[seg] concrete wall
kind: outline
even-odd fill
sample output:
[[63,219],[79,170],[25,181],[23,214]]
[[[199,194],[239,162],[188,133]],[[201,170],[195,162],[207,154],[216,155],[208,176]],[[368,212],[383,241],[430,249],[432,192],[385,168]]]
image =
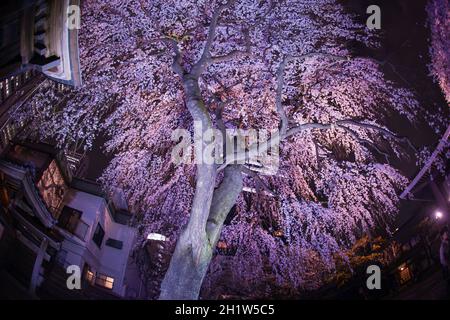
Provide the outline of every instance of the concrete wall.
[[[125,272],[131,249],[134,242],[136,230],[131,227],[119,224],[113,221],[112,217],[107,207],[107,203],[103,198],[79,191],[71,189],[67,194],[64,203],[70,207],[82,211],[81,220],[90,226],[84,239],[79,239],[75,236],[69,235],[63,244],[62,249],[67,251],[66,260],[66,264],[75,264],[83,268],[84,263],[88,263],[92,270],[114,278],[114,283],[113,292],[122,296],[125,294],[126,287],[124,281]],[[92,240],[98,223],[101,225],[105,233],[100,249]],[[124,242],[122,249],[117,249],[106,245],[106,241],[110,238]]]

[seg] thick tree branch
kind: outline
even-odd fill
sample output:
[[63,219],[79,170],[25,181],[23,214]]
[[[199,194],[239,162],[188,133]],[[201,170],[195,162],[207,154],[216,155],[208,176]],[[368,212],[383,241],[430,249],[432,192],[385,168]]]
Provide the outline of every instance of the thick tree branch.
[[238,165],[234,165],[226,168],[224,172],[224,178],[220,185],[214,192],[210,212],[206,226],[206,230],[211,247],[215,247],[220,235],[223,224],[229,212],[236,202],[238,197],[242,190],[243,186],[243,181],[241,169],[243,169]]
[[[334,128],[339,128],[349,133],[359,142],[367,142],[374,146],[370,141],[364,140],[358,136],[356,132],[348,128],[346,125],[350,125],[372,130],[376,131],[383,135],[402,142],[407,141],[409,146],[415,149],[411,142],[405,137],[400,137],[385,128],[371,124],[359,122],[355,120],[350,119],[346,120],[340,120],[333,123],[324,124],[318,123],[308,123],[302,124],[287,130],[285,134],[281,135],[278,133],[274,134],[270,139],[262,143],[251,145],[248,152],[237,153],[233,159],[229,159],[219,167],[219,171],[223,169],[228,165],[234,163],[239,163],[246,160],[247,153],[254,154],[261,154],[267,151],[271,145],[278,144],[282,141],[291,136],[301,132],[314,129],[323,130]],[[382,154],[385,154],[377,148],[375,149]]]
[[386,136],[398,141],[404,142],[415,152],[417,152],[417,149],[411,142],[407,137],[401,137],[386,129],[382,127],[371,124],[358,122],[353,120],[343,120],[336,122],[340,125],[344,125],[344,124],[356,126],[374,130],[379,132]]
[[200,76],[207,64],[208,64],[211,57],[211,49],[216,33],[219,18],[223,11],[231,7],[237,0],[230,0],[225,4],[221,5],[217,8],[215,10],[211,19],[205,44],[201,57],[193,67],[191,72],[193,75]]
[[242,172],[252,177],[261,189],[263,189],[268,194],[274,195],[275,193],[274,191],[270,189],[257,173],[248,168],[244,166],[242,168]]
[[276,109],[279,115],[280,119],[280,123],[279,128],[281,137],[285,135],[287,131],[289,122],[285,111],[282,105],[282,97],[284,86],[284,80],[285,70],[287,65],[291,60],[296,59],[304,60],[305,59],[316,56],[323,56],[332,59],[336,61],[344,61],[349,59],[349,57],[342,56],[325,53],[319,52],[313,52],[298,56],[293,56],[289,55],[285,56],[280,64],[276,74],[277,82],[276,96],[275,101]]
[[171,46],[174,53],[174,57],[172,65],[172,68],[176,74],[177,74],[182,78],[184,77],[185,71],[182,66],[182,56],[178,46],[178,42],[174,39],[170,37],[162,39],[162,40]]

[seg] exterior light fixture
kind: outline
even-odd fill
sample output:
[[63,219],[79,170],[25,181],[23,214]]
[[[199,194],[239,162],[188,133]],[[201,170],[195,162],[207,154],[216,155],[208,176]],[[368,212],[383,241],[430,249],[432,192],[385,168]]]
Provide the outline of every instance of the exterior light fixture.
[[148,233],[147,240],[162,241],[167,241],[167,238],[163,235],[156,233],[150,233],[149,235]]
[[435,217],[438,221],[439,220],[443,218],[443,213],[440,211],[436,211],[435,213]]

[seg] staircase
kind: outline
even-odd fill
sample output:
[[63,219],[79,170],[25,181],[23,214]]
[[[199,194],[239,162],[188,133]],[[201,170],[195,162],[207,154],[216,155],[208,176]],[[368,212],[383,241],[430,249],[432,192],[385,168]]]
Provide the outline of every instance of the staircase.
[[46,1],[39,1],[36,7],[35,15],[34,34],[34,51],[40,56],[45,57],[48,53],[45,41],[46,41],[46,31],[48,27],[47,22],[48,6]]
[[40,299],[45,300],[117,300],[121,298],[112,293],[101,288],[93,286],[82,280],[81,286],[81,290],[74,289],[72,290],[68,289],[66,283],[68,275],[63,267],[55,264],[46,272],[44,281],[41,286],[37,290],[37,294]]
[[50,26],[48,25],[49,23],[48,19],[49,11],[48,2],[45,0],[41,0],[37,2],[35,11],[34,12],[34,33],[33,40],[34,38],[33,47],[34,55],[30,61],[30,64],[35,65],[37,69],[43,72],[48,70],[59,65],[60,59],[56,56],[51,56],[49,50],[47,46],[49,41],[47,32]]
[[44,276],[44,281],[41,285],[37,290],[37,294],[41,299],[46,300],[75,300],[86,299],[81,292],[81,290],[68,290],[66,283],[68,276],[67,272],[61,267],[56,265],[46,272]]
[[29,286],[31,280],[31,276],[36,258],[36,254],[18,240],[14,240],[6,257],[5,270],[12,276],[21,284],[25,287]]

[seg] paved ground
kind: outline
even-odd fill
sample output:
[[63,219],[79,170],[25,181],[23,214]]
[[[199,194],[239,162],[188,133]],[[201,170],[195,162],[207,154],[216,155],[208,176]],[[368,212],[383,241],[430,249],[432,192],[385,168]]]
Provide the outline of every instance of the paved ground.
[[446,284],[443,278],[442,274],[440,270],[438,270],[431,274],[426,278],[403,289],[399,292],[388,299],[401,300],[448,300],[449,298],[446,293]]
[[0,300],[32,300],[37,298],[33,295],[32,295],[16,280],[6,271],[0,269]]

